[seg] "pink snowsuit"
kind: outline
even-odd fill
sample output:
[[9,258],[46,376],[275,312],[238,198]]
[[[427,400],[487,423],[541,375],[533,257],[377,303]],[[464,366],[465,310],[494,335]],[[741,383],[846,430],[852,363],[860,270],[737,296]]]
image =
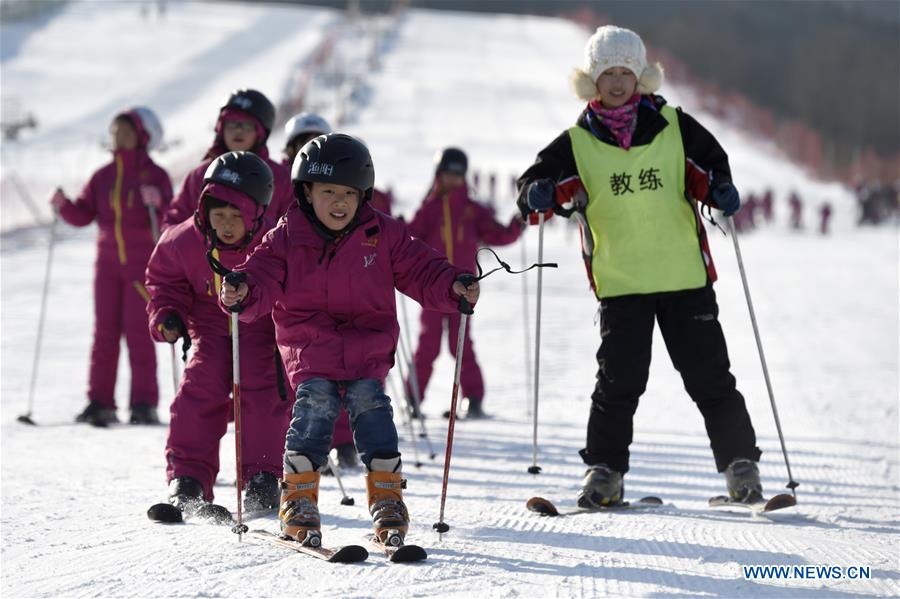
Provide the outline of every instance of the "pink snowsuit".
[[[227,428],[232,403],[229,397],[232,387],[232,361],[230,321],[217,304],[222,278],[213,272],[206,259],[207,241],[195,219],[166,228],[147,268],[147,288],[152,298],[147,308],[151,333],[157,341],[165,342],[161,325],[172,312],[177,313],[188,328],[194,346],[194,350],[171,408],[170,430],[165,452],[167,463],[167,480],[182,476],[193,477],[202,484],[205,500],[212,501],[214,483],[219,470],[219,443]],[[281,400],[276,385],[276,365],[275,329],[271,318],[266,317],[240,327],[239,333],[241,374],[242,474],[244,482],[263,470],[280,478],[285,429],[289,425],[292,402]],[[252,230],[252,216],[257,207],[249,197],[215,184],[205,188],[215,197],[229,202],[240,208],[247,232]],[[214,256],[229,269],[242,262],[261,239],[271,221],[265,220],[246,248],[223,246],[214,250]],[[197,214],[205,229],[205,214]]]
[[[452,264],[469,272],[476,272],[476,254],[481,244],[494,245],[507,245],[517,240],[522,232],[522,225],[514,219],[505,226],[496,221],[492,210],[472,200],[464,186],[446,193],[439,193],[436,183],[409,224],[410,232],[447,257]],[[414,365],[422,401],[433,370],[433,362],[439,356],[444,323],[448,321],[448,344],[451,354],[455,358],[460,316],[458,312],[446,314],[426,309],[421,312],[419,341],[414,357]],[[484,400],[484,383],[471,340],[471,320],[464,339],[460,379],[463,397]],[[411,390],[410,382],[406,381],[407,391]]]
[[156,186],[162,197],[162,205],[157,214],[158,220],[172,198],[172,188],[167,172],[154,163],[143,147],[132,150],[115,150],[113,161],[95,172],[74,203],[68,203],[60,209],[60,217],[71,225],[82,227],[96,220],[98,225],[97,256],[94,272],[94,334],[89,373],[88,400],[115,410],[114,396],[121,335],[125,334],[131,370],[130,406],[158,404],[155,348],[146,330],[145,307],[149,298],[143,284],[143,274],[154,245],[149,209],[143,203],[140,191],[142,185]]
[[292,388],[314,378],[341,381],[372,379],[383,381],[393,365],[399,330],[396,314],[395,288],[432,310],[455,313],[458,300],[450,289],[456,278],[466,272],[451,265],[440,254],[412,236],[402,223],[363,204],[357,214],[358,226],[335,242],[328,241],[318,232],[308,216],[297,205],[267,234],[245,263],[235,270],[246,272],[249,291],[240,320],[249,322],[272,313],[276,328],[276,338],[284,360]]

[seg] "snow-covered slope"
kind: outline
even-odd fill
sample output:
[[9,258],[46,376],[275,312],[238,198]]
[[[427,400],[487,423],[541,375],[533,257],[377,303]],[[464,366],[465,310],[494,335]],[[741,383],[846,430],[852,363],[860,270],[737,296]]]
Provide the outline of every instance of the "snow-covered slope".
[[[419,443],[420,470],[408,434],[403,441],[412,524],[410,539],[429,547],[430,561],[414,567],[393,566],[374,555],[362,566],[332,566],[245,538],[242,544],[226,527],[154,525],[143,516],[148,506],[164,497],[164,428],[117,427],[106,431],[70,424],[83,403],[92,318],[93,228],[63,231],[57,242],[35,410],[36,429],[14,422],[25,409],[47,240],[47,229],[20,230],[2,235],[0,454],[2,458],[2,592],[4,596],[526,596],[670,595],[773,596],[900,595],[898,556],[898,254],[896,230],[854,230],[848,193],[815,182],[736,132],[696,114],[727,146],[741,188],[774,187],[780,200],[794,187],[839,201],[835,235],[791,234],[783,223],[740,239],[801,503],[796,509],[766,518],[708,510],[705,499],[724,490],[709,451],[703,424],[657,338],[649,386],[637,415],[628,496],[659,495],[670,505],[655,512],[604,514],[547,520],[528,514],[523,502],[534,494],[571,506],[584,468],[576,452],[583,444],[599,337],[574,231],[559,221],[547,227],[544,258],[561,266],[544,274],[538,477],[525,473],[531,462],[530,398],[525,391],[524,312],[533,328],[535,276],[528,275],[529,301],[523,302],[523,280],[498,273],[487,280],[472,323],[477,351],[487,380],[489,421],[457,424],[445,520],[452,528],[440,541],[430,527],[438,518],[446,424],[439,416],[449,401],[453,366],[446,354],[439,360],[425,406],[435,461]],[[3,65],[4,94],[42,90],[33,101],[61,115],[4,155],[4,169],[18,167],[33,190],[50,189],[62,175],[44,166],[36,149],[51,146],[69,161],[66,175],[74,184],[105,159],[95,143],[118,106],[138,101],[158,108],[169,131],[178,131],[186,161],[206,146],[216,105],[233,86],[257,86],[276,96],[309,43],[338,16],[330,12],[258,5],[171,4],[165,21],[141,25],[134,4],[75,4],[32,33]],[[372,96],[348,128],[371,145],[380,184],[393,184],[403,213],[411,213],[429,182],[432,152],[451,143],[468,149],[473,167],[500,174],[500,187],[576,116],[580,106],[566,92],[566,73],[579,59],[586,34],[568,23],[540,18],[412,12],[400,18],[378,71],[367,74]],[[730,240],[710,232],[720,277],[717,290],[733,366],[760,438],[764,487],[779,492],[787,479]],[[358,542],[369,529],[362,475],[348,472],[343,481],[357,506],[341,506],[337,486],[325,479],[320,501],[328,544]],[[872,580],[744,580],[742,564],[869,566]],[[99,85],[101,73],[118,72],[113,32],[132,27],[143,44],[127,36],[130,56],[165,50],[154,75],[135,84]],[[224,437],[217,500],[235,509],[232,432]],[[172,399],[168,351],[158,348],[163,406]],[[514,266],[523,261],[521,245],[497,250]],[[524,242],[529,260],[535,260],[537,237],[532,231]],[[71,80],[87,82],[60,96],[50,92]],[[120,371],[120,407],[126,403],[127,368]],[[674,104],[691,95],[664,87],[662,91]],[[258,518],[250,527],[275,529],[275,518]],[[513,213],[512,199],[498,199],[502,217]],[[62,31],[81,44],[57,46]],[[245,61],[247,46],[262,52]],[[215,78],[191,77],[213,69]],[[407,300],[413,322],[418,310]]]

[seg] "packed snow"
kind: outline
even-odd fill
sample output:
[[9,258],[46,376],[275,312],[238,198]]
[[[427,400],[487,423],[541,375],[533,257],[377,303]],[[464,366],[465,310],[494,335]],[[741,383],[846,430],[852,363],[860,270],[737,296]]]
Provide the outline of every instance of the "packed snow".
[[[589,33],[566,21],[543,18],[420,11],[351,23],[334,11],[261,4],[169,2],[164,17],[130,2],[81,2],[23,23],[3,24],[3,107],[16,104],[34,112],[40,126],[3,145],[2,233],[2,420],[2,595],[7,596],[242,596],[492,597],[710,595],[733,596],[900,595],[898,437],[898,230],[855,228],[853,195],[838,185],[817,182],[769,146],[691,108],[692,91],[664,85],[661,93],[699,118],[728,149],[738,187],[745,192],[775,189],[776,223],[739,237],[797,489],[798,507],[761,517],[706,507],[707,498],[724,492],[701,421],[657,336],[649,385],[637,414],[627,496],[660,495],[666,506],[654,510],[545,519],[525,510],[526,499],[540,494],[571,510],[584,468],[577,452],[583,446],[599,336],[575,230],[557,218],[546,226],[544,258],[560,266],[544,272],[537,476],[526,473],[532,462],[532,431],[525,326],[534,342],[535,279],[496,274],[485,280],[472,323],[476,350],[486,378],[488,420],[457,423],[445,515],[450,531],[439,538],[431,526],[438,518],[441,483],[453,365],[446,351],[437,364],[424,406],[431,449],[400,429],[409,485],[406,495],[413,520],[408,540],[427,547],[430,559],[413,567],[393,564],[373,553],[364,565],[330,565],[209,524],[159,525],[146,519],[146,508],[165,498],[165,426],[98,429],[72,423],[83,406],[92,326],[92,269],[96,229],[57,228],[33,418],[36,428],[15,421],[26,409],[50,228],[35,225],[11,178],[15,176],[47,218],[46,199],[57,184],[72,195],[107,157],[101,143],[115,111],[136,103],[152,106],[164,121],[169,148],[157,156],[176,181],[199,160],[210,140],[217,109],[233,87],[257,87],[280,105],[320,42],[337,31],[335,48],[361,84],[346,106],[329,108],[328,117],[345,114],[344,130],[364,138],[373,153],[380,186],[393,186],[400,214],[411,215],[429,185],[434,151],[451,144],[466,148],[485,197],[487,173],[497,173],[497,214],[506,219],[515,212],[508,179],[530,165],[536,152],[573,121],[580,108],[565,84]],[[717,293],[733,366],[764,452],[761,469],[767,494],[783,492],[787,476],[730,238],[710,227],[713,254],[720,274]],[[342,481],[357,504],[344,507],[334,479],[323,478],[320,500],[326,545],[359,543],[370,529],[362,472],[349,471]],[[869,579],[746,579],[741,567],[752,565],[868,567]],[[832,235],[819,235],[810,218],[802,232],[787,228],[786,195],[796,188],[813,204],[827,199],[836,206]],[[233,433],[222,440],[217,501],[235,511]],[[497,250],[513,267],[537,260],[537,233],[532,229],[522,243]],[[173,397],[169,348],[158,346],[162,412]],[[128,373],[123,355],[118,386],[120,417],[126,416]],[[362,41],[382,52],[376,65],[356,58]],[[406,299],[412,339],[417,333],[418,306]],[[272,516],[248,521],[250,528],[277,529]],[[276,155],[282,138],[274,134],[269,150]]]

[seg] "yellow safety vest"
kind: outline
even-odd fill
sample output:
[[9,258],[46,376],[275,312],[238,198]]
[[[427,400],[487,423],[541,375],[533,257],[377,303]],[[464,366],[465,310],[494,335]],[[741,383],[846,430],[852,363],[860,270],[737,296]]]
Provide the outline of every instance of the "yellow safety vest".
[[591,251],[591,272],[598,298],[699,288],[706,284],[707,274],[701,251],[693,202],[684,198],[685,155],[675,108],[664,106],[660,112],[669,124],[648,145],[631,147],[628,151],[599,140],[592,133],[576,125],[568,130],[579,175],[589,197],[585,213],[593,243]]

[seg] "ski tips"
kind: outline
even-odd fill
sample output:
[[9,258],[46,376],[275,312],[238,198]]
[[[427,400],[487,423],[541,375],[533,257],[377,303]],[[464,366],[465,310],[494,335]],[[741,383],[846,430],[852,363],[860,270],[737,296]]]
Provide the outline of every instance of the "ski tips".
[[526,508],[530,511],[543,515],[551,516],[555,516],[559,515],[559,512],[552,502],[541,497],[533,497],[526,502]]
[[31,419],[30,414],[26,414],[24,415],[20,415],[17,419],[18,422],[29,425],[36,426],[36,423]]
[[147,514],[148,518],[151,520],[162,523],[181,523],[183,520],[183,515],[180,509],[169,503],[159,503],[153,505],[148,509]]

